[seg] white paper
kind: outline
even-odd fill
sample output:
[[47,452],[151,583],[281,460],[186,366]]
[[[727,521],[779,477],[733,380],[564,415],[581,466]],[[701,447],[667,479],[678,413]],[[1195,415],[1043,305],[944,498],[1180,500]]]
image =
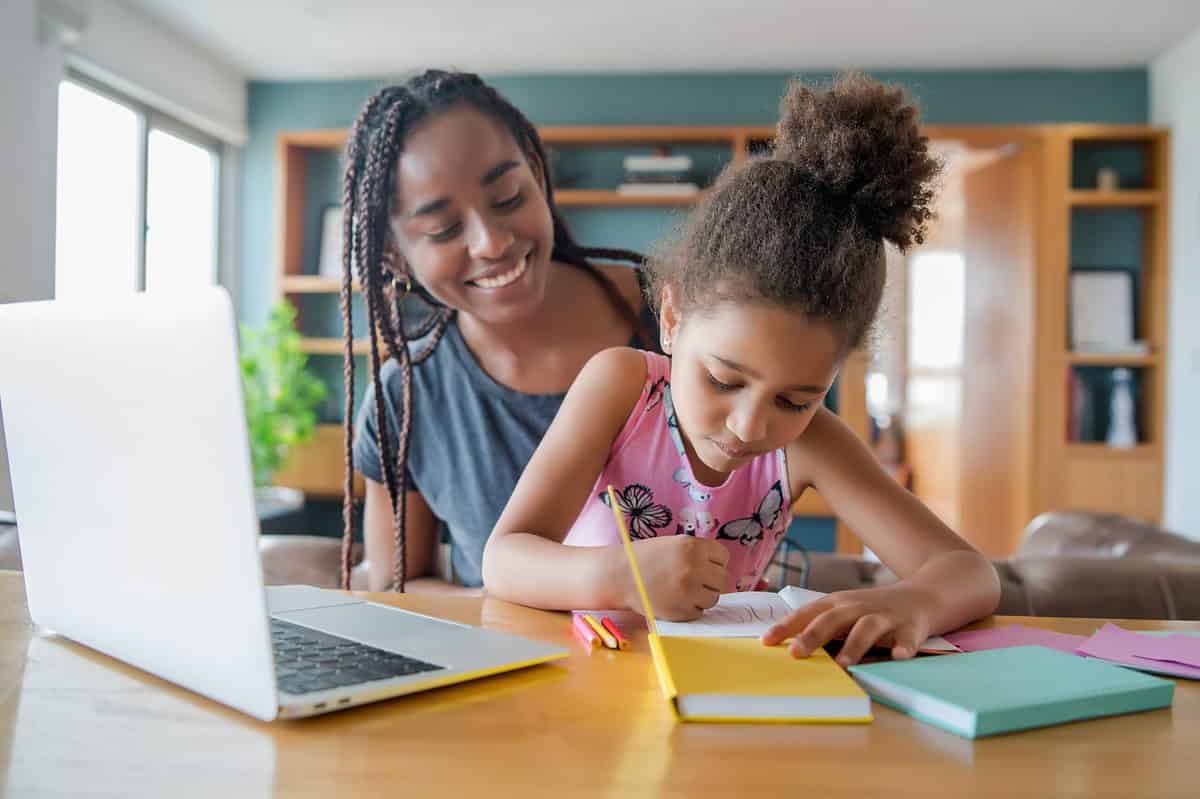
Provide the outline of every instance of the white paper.
[[[795,610],[826,595],[825,593],[787,585],[779,592],[735,592],[721,595],[716,605],[704,611],[700,618],[686,622],[674,622],[655,619],[659,636],[721,637],[760,637],[771,627],[787,618]],[[949,653],[960,652],[959,648],[940,636],[930,636],[921,646],[920,651]]]

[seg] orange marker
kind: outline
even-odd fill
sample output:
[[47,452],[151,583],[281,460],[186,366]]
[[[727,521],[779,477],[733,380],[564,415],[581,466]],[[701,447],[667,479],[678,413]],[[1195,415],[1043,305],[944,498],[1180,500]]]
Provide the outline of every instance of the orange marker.
[[573,614],[572,623],[573,631],[577,638],[590,649],[594,649],[602,645],[600,637],[587,623],[582,616]]
[[613,621],[606,616],[601,619],[601,623],[605,629],[609,632],[616,641],[619,649],[624,650],[628,649],[630,645],[628,640]]
[[618,649],[618,644],[615,638],[590,614],[583,614],[583,618],[592,629],[593,629],[603,642],[606,647],[610,649]]

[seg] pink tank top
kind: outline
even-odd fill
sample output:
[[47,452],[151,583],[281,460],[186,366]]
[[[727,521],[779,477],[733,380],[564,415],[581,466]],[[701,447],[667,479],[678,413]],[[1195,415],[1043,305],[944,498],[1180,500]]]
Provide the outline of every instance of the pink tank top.
[[730,551],[726,591],[752,590],[764,572],[790,521],[790,492],[784,449],[763,454],[731,473],[720,486],[704,486],[695,479],[677,427],[670,394],[670,358],[643,351],[648,370],[644,389],[613,445],[608,459],[585,505],[563,541],[572,546],[604,546],[621,544],[608,501],[606,486],[613,485],[632,539],[671,535],[692,535],[719,540]]

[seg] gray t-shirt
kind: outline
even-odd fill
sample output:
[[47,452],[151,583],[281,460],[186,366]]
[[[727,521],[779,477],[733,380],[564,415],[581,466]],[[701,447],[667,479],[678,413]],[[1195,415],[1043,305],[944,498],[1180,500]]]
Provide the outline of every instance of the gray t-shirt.
[[[437,518],[446,525],[451,543],[451,560],[455,581],[470,586],[482,585],[481,566],[484,546],[522,472],[561,405],[564,394],[531,395],[515,391],[496,382],[484,371],[466,345],[454,318],[432,354],[412,370],[412,422],[408,459],[409,486],[423,496]],[[357,416],[354,449],[354,468],[376,482],[385,483],[380,465],[373,389],[368,391]],[[380,379],[385,400],[385,418],[395,453],[403,395],[403,373],[397,362],[391,359],[382,366]],[[422,352],[424,341],[410,342],[411,352]],[[652,313],[642,317],[653,323]]]

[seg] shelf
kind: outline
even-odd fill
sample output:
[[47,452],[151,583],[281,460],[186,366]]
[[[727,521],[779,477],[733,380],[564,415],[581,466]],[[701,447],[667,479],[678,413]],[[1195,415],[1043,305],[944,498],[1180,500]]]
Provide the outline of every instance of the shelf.
[[[341,338],[327,338],[305,337],[300,340],[300,350],[306,354],[323,355],[336,355],[341,356],[343,353],[344,343]],[[358,340],[353,343],[353,352],[357,355],[369,355],[369,344],[364,340]],[[381,358],[385,356],[387,351],[381,342],[380,349]]]
[[1089,190],[1069,190],[1067,194],[1067,200],[1070,205],[1078,207],[1151,207],[1159,205],[1162,198],[1160,192],[1155,190],[1123,190],[1111,191]]
[[633,207],[691,205],[704,195],[701,191],[690,195],[642,195],[622,194],[614,190],[576,189],[556,190],[554,197],[556,204],[560,206],[616,206]]
[[1123,449],[1113,448],[1102,442],[1068,442],[1065,447],[1069,458],[1149,460],[1156,460],[1160,455],[1158,447],[1152,444],[1142,443],[1131,448]]
[[349,136],[349,129],[322,129],[317,130],[286,132],[279,135],[279,142],[288,146],[331,150],[343,148]]
[[[311,275],[285,275],[280,280],[280,289],[283,294],[339,294],[342,287],[342,280]],[[352,290],[356,292],[360,289],[358,281],[353,281]]]
[[1115,354],[1070,352],[1066,355],[1068,364],[1083,366],[1101,366],[1152,367],[1160,365],[1160,357],[1156,354]]
[[1147,143],[1164,138],[1167,133],[1167,128],[1159,126],[1133,125],[1117,125],[1083,123],[1057,126],[1067,137],[1077,143],[1084,144],[1091,142],[1103,143],[1114,142]]
[[647,143],[731,143],[748,132],[746,126],[547,126],[537,129],[544,144],[575,144],[582,145]]

